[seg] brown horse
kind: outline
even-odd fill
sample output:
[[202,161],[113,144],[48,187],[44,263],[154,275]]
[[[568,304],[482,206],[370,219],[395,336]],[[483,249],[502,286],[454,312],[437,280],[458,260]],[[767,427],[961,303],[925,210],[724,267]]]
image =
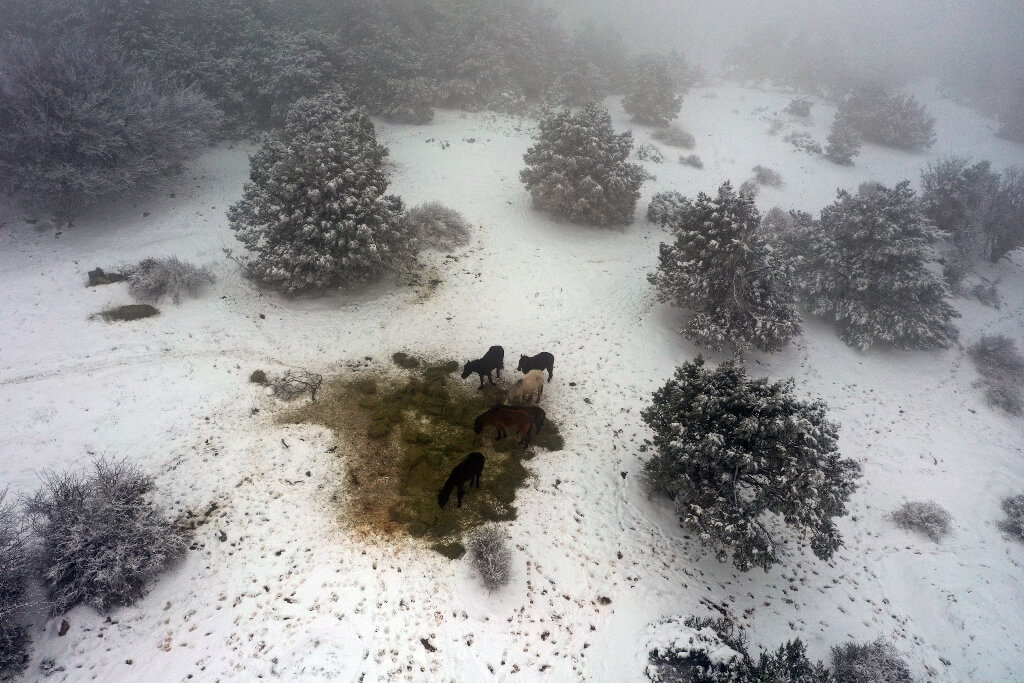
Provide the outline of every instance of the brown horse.
[[516,410],[524,412],[530,416],[532,425],[532,435],[535,436],[539,433],[546,419],[546,414],[544,410],[537,406],[531,405],[510,405],[504,407],[509,410]]
[[485,426],[489,424],[496,428],[498,440],[505,438],[510,430],[519,434],[523,448],[528,447],[534,430],[534,419],[530,413],[524,409],[511,407],[498,404],[477,417],[474,423],[474,430],[475,434],[481,434]]

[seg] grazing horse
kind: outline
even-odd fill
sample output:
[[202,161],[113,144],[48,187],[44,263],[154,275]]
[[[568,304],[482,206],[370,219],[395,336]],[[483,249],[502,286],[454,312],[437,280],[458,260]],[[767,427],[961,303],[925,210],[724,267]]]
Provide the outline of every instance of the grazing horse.
[[546,370],[548,373],[548,383],[553,375],[553,366],[554,358],[552,354],[548,352],[542,352],[532,357],[528,357],[524,355],[520,356],[519,364],[517,370],[526,373],[532,370]]
[[471,485],[475,482],[476,488],[480,488],[480,481],[485,461],[483,454],[479,452],[472,452],[458,464],[454,468],[438,495],[438,505],[443,508],[448,502],[452,489],[457,487],[457,507],[461,508],[461,504],[464,496],[464,486],[467,482]]
[[537,436],[542,428],[546,418],[546,414],[544,410],[537,406],[529,405],[524,406],[514,405],[504,406],[509,410],[516,410],[524,412],[530,416],[533,436]]
[[544,385],[544,378],[543,371],[539,370],[531,370],[523,377],[516,381],[509,393],[508,398],[509,404],[521,404],[538,403],[543,393]]
[[521,439],[520,443],[524,448],[528,447],[534,430],[534,420],[531,414],[525,410],[498,404],[477,417],[474,423],[474,430],[475,434],[481,434],[485,426],[489,424],[496,428],[498,441],[506,437],[509,431],[517,432]]
[[504,349],[500,346],[492,346],[482,358],[476,360],[468,361],[465,365],[461,377],[465,379],[474,372],[478,374],[480,378],[480,385],[479,389],[483,389],[483,378],[486,375],[491,384],[496,384],[491,376],[491,371],[496,371],[499,379],[500,373],[504,366],[503,360],[504,356]]

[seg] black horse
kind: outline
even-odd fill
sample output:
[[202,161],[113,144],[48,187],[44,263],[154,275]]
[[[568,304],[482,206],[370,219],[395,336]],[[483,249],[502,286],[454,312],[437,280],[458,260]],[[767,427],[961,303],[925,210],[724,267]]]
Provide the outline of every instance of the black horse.
[[491,376],[491,371],[496,371],[499,379],[500,373],[504,366],[503,360],[504,356],[504,349],[500,346],[492,346],[483,357],[477,360],[469,361],[465,364],[461,377],[464,379],[474,372],[478,374],[480,378],[480,389],[483,389],[483,378],[486,375],[491,384],[496,384]]
[[480,488],[480,481],[485,461],[483,454],[479,452],[472,452],[461,462],[454,467],[450,475],[438,495],[438,505],[443,508],[448,502],[452,489],[457,488],[457,507],[461,508],[461,504],[464,496],[464,483],[469,482],[471,486],[475,481],[476,488]]
[[532,357],[528,357],[524,355],[520,356],[519,364],[517,370],[526,373],[535,369],[542,370],[546,370],[548,374],[548,382],[550,382],[553,375],[553,365],[554,359],[552,354],[548,352],[542,352]]

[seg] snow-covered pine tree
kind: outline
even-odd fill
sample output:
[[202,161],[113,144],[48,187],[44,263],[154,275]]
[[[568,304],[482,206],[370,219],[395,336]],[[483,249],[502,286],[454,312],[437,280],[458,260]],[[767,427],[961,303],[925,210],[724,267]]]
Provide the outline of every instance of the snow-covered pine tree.
[[779,521],[801,534],[801,544],[808,544],[817,558],[828,559],[843,543],[833,519],[846,514],[846,503],[855,489],[861,466],[854,460],[841,458],[836,444],[838,426],[827,420],[827,406],[820,401],[806,402],[793,396],[794,380],[771,382],[766,378],[748,380],[744,367],[736,357],[710,370],[701,356],[678,367],[672,379],[654,393],[652,403],[641,415],[653,432],[654,456],[643,465],[651,487],[675,500],[682,525],[694,529],[722,562],[731,556],[733,564],[743,572],[757,565],[766,570],[780,561]]
[[648,206],[647,217],[648,221],[655,223],[664,228],[679,224],[683,219],[683,215],[691,205],[688,199],[678,192],[674,191],[665,191],[654,194]]
[[416,243],[401,231],[402,203],[398,197],[384,194],[389,182],[382,163],[387,150],[376,142],[374,126],[363,110],[353,109],[343,94],[333,91],[314,98],[300,99],[290,110],[284,130],[274,134],[260,150],[250,158],[250,181],[244,188],[243,198],[228,210],[229,225],[252,256],[244,265],[249,276],[286,293],[325,289],[373,280],[392,268],[406,264],[415,254]]
[[28,531],[26,521],[14,504],[9,504],[5,501],[7,490],[0,490],[0,680],[12,679],[25,668],[28,658],[31,638],[26,627],[20,623],[21,612],[26,605],[25,594],[30,565],[28,547]]
[[920,151],[932,146],[936,139],[934,128],[935,119],[929,115],[925,107],[911,95],[893,94],[882,87],[864,87],[847,94],[840,103],[838,113],[849,120],[854,129],[862,135],[864,139],[879,144],[907,150]]
[[521,171],[520,178],[530,192],[535,206],[566,217],[570,221],[602,225],[631,223],[642,184],[646,176],[641,166],[626,161],[633,147],[631,131],[615,135],[608,112],[592,102],[576,113],[566,110],[543,117],[539,123],[540,133],[537,141],[524,156],[527,167]]
[[975,262],[988,252],[988,248],[985,227],[999,189],[999,175],[991,171],[991,164],[987,161],[970,164],[967,158],[950,156],[929,164],[921,175],[921,192],[920,199],[923,212],[939,229],[949,234],[952,242],[963,262],[969,264]]
[[759,229],[760,215],[750,194],[733,190],[729,182],[720,186],[716,199],[700,192],[695,202],[678,202],[669,194],[656,195],[654,199],[663,198],[656,211],[653,200],[648,215],[663,216],[675,236],[674,244],[660,244],[658,271],[649,275],[650,282],[655,286],[658,299],[695,312],[682,331],[685,337],[717,351],[726,343],[741,349],[753,345],[764,351],[778,350],[802,330],[795,304],[795,292],[789,267],[775,255]]
[[634,67],[632,80],[628,83],[626,95],[622,103],[624,109],[637,123],[654,126],[664,126],[677,116],[681,108],[682,97],[678,94],[679,87],[673,79],[666,59],[659,55],[646,55],[639,58]]
[[844,165],[852,165],[854,157],[860,153],[861,145],[860,136],[854,127],[850,119],[840,111],[836,115],[831,127],[825,150],[826,157],[837,164]]
[[928,268],[929,245],[939,234],[923,214],[908,180],[890,189],[875,183],[862,185],[856,196],[840,189],[836,202],[822,210],[819,221],[802,221],[786,241],[786,251],[792,256],[799,293],[813,315],[832,315],[839,328],[839,337],[852,346],[865,351],[876,341],[887,342],[898,348],[948,347],[959,335],[951,320],[959,315],[948,302],[949,290],[941,277]]
[[999,188],[985,229],[989,240],[988,260],[995,263],[1012,251],[1024,246],[1024,170],[1017,167],[1009,167],[1004,170],[1000,177]]

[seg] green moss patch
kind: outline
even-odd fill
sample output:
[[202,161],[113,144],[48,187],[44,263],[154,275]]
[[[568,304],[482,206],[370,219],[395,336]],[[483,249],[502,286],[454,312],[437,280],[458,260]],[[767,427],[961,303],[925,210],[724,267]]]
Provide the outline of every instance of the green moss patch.
[[[482,391],[452,375],[459,369],[457,362],[431,363],[413,358],[417,363],[399,377],[378,375],[336,380],[327,386],[322,399],[299,408],[283,417],[286,422],[310,422],[329,427],[351,447],[346,463],[350,494],[347,512],[358,525],[386,533],[405,533],[423,539],[447,557],[458,557],[464,552],[460,541],[467,530],[487,522],[515,519],[515,492],[524,485],[530,474],[522,462],[532,457],[538,447],[556,451],[563,447],[556,422],[548,414],[544,427],[527,452],[518,445],[514,434],[499,442],[490,426],[480,436],[473,433],[474,419],[503,398],[501,389],[489,385]],[[486,462],[479,489],[467,487],[461,510],[454,491],[446,508],[438,507],[437,496],[454,466],[473,450],[483,452]]]

